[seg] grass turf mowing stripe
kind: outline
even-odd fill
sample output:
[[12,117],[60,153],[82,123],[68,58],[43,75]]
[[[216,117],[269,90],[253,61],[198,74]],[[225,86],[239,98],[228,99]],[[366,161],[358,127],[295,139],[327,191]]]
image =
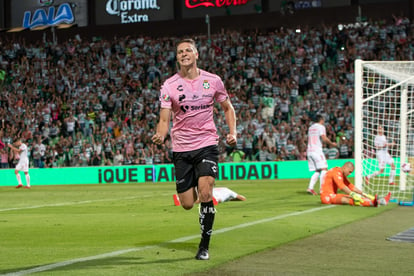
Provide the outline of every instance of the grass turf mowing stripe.
[[[56,263],[37,267],[30,269],[4,274],[0,275],[7,276],[18,276],[41,272],[51,270],[62,267],[82,262],[91,261],[113,257],[133,252],[141,251],[154,248],[166,243],[174,243],[185,242],[200,237],[199,234],[180,238],[169,241],[161,244],[148,246],[125,249],[87,257],[74,259]],[[217,230],[214,230],[214,234],[218,234],[259,224],[273,221],[283,219],[288,217],[300,215],[310,213],[329,208],[335,207],[335,205],[328,205],[321,207],[290,213],[268,218],[241,224]]]
[[[142,198],[148,198],[153,196],[151,195],[146,195],[142,196],[143,195],[139,196],[121,198],[114,198],[98,200],[90,200],[74,202],[59,203],[53,204],[49,204],[33,206],[21,207],[2,209],[0,209],[0,212],[13,211],[14,211],[43,208],[50,207],[55,207],[66,206],[77,205],[93,203],[98,202],[102,202],[118,200],[128,200]],[[170,195],[168,194],[161,194],[164,195]]]

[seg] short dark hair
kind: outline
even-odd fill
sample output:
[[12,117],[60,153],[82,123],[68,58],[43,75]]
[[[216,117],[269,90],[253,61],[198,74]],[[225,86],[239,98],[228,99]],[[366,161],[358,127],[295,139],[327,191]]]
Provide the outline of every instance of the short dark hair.
[[177,48],[180,44],[184,43],[188,43],[192,44],[195,48],[197,48],[196,45],[196,44],[195,40],[194,40],[190,38],[184,38],[177,42],[176,47]]
[[320,115],[316,115],[315,118],[315,122],[320,122],[321,120],[325,120],[325,119],[322,115],[318,114]]

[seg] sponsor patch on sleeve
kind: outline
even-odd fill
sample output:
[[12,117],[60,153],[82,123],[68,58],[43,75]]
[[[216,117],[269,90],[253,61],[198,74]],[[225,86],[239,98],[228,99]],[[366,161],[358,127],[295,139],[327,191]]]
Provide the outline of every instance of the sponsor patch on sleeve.
[[166,101],[166,102],[170,100],[170,96],[166,94],[164,94],[160,97],[165,101]]

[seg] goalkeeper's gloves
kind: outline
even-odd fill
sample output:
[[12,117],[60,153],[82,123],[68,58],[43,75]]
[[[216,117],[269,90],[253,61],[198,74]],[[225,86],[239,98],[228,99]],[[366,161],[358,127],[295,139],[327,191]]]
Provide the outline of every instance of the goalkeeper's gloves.
[[361,195],[357,193],[353,192],[352,191],[349,195],[351,196],[354,201],[355,205],[359,205],[359,203],[363,203],[364,201]]
[[374,200],[375,198],[376,197],[370,194],[364,193],[362,193],[363,196],[370,199],[370,200]]

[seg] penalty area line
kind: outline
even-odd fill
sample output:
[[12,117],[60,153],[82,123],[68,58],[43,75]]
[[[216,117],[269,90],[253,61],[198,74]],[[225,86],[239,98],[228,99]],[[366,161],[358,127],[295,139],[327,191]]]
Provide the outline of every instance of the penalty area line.
[[[158,247],[163,244],[169,243],[173,243],[184,242],[195,239],[200,237],[199,233],[198,235],[194,235],[180,238],[169,241],[156,245],[151,245],[142,247],[138,247],[115,251],[88,257],[80,258],[64,261],[42,266],[37,267],[33,268],[0,275],[5,276],[18,276],[41,272],[51,270],[62,267],[78,263],[89,261],[93,261],[117,256],[129,253],[134,252],[142,251]],[[335,207],[335,205],[329,205],[320,207],[281,215],[250,222],[237,225],[230,227],[214,230],[214,235],[227,232],[260,224],[283,219],[289,217],[301,215],[318,211],[330,208]]]

